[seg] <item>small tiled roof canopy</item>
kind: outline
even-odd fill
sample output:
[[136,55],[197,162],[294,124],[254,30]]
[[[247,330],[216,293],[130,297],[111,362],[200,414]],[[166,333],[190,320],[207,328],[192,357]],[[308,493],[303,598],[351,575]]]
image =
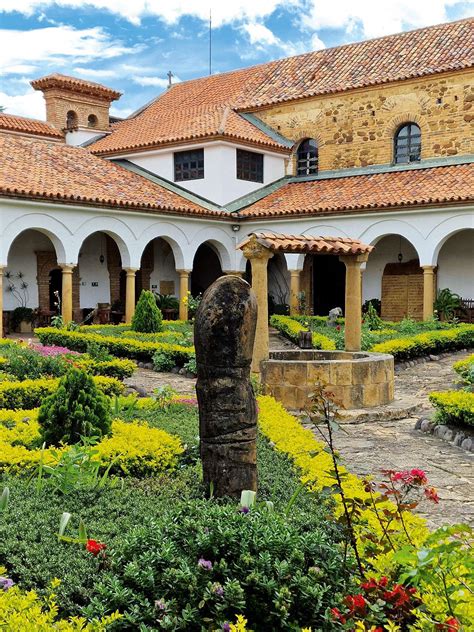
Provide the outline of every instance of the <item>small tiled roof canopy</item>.
[[243,249],[249,242],[254,241],[274,252],[312,254],[349,255],[355,255],[368,254],[372,251],[374,247],[363,243],[358,240],[345,237],[335,237],[304,235],[290,235],[266,232],[252,233],[242,242],[237,247],[237,249]]

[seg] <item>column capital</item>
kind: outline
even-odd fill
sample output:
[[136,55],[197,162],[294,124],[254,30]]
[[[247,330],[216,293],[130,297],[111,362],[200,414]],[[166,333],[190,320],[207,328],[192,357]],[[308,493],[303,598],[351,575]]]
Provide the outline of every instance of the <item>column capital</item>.
[[300,270],[289,270],[291,276],[298,276],[300,275],[302,271]]
[[423,269],[423,273],[426,274],[434,274],[436,267],[437,266],[428,265],[424,265],[420,267]]
[[252,260],[268,260],[274,256],[272,251],[268,248],[259,243],[254,234],[252,236],[246,245],[243,247],[242,251],[245,258]]
[[343,255],[339,256],[339,260],[347,266],[354,266],[359,265],[359,266],[368,261],[369,253],[365,253],[357,255]]
[[63,274],[72,274],[77,264],[63,264],[59,263],[58,265],[59,265],[61,269]]
[[127,276],[134,276],[138,270],[138,268],[123,268],[123,269],[126,273]]
[[177,269],[176,272],[181,276],[183,276],[191,274],[192,270],[188,269]]

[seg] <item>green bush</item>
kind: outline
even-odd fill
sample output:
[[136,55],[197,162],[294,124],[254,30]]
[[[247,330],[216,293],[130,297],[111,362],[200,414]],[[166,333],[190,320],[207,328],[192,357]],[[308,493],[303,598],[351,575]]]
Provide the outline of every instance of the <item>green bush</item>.
[[474,346],[474,325],[467,324],[442,330],[429,331],[411,336],[397,338],[372,346],[371,351],[375,352],[392,354],[396,360],[405,360],[411,358],[434,353],[446,352],[464,348],[469,348]]
[[265,509],[252,509],[247,513],[240,512],[236,503],[222,504],[215,501],[195,500],[170,506],[160,517],[146,522],[124,536],[123,542],[113,552],[110,569],[96,583],[96,594],[84,611],[88,617],[117,609],[125,615],[115,629],[144,629],[191,630],[219,629],[239,613],[245,613],[250,630],[289,630],[311,625],[320,630],[326,620],[326,611],[334,602],[334,596],[343,586],[343,551],[335,543],[332,533],[317,518],[296,512],[291,518]]
[[136,306],[131,325],[132,330],[144,333],[156,333],[162,331],[162,314],[160,310],[157,306],[154,294],[148,290],[142,290],[140,297]]
[[73,369],[61,380],[56,392],[45,399],[40,408],[38,416],[42,439],[47,445],[57,445],[62,442],[73,444],[79,442],[82,436],[89,437],[96,436],[100,438],[110,433],[111,429],[111,422],[110,407],[106,398],[97,388],[92,378],[82,371]]
[[463,391],[445,391],[443,392],[432,392],[429,397],[430,401],[436,409],[436,421],[441,424],[452,423],[462,423],[470,425],[474,425],[474,393]]
[[154,370],[158,372],[169,372],[174,368],[175,364],[172,358],[167,354],[159,351],[154,354],[152,359],[153,365]]

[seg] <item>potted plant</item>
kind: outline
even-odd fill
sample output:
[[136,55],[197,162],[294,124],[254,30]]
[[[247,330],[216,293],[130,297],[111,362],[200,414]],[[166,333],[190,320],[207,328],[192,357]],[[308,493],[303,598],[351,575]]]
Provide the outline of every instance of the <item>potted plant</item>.
[[16,274],[9,271],[5,271],[5,278],[8,282],[6,289],[14,298],[19,305],[13,311],[11,317],[11,326],[14,331],[19,331],[19,333],[32,333],[32,323],[34,315],[34,309],[27,307],[29,300],[28,284],[24,278],[24,274],[20,271]]
[[177,315],[179,308],[179,302],[177,298],[170,294],[165,294],[155,293],[155,299],[158,307],[161,311],[165,319],[168,320],[174,319]]
[[447,287],[438,291],[437,297],[434,303],[434,309],[440,320],[444,320],[448,321],[453,319],[457,310],[462,310],[463,306],[461,297],[457,294],[452,292]]

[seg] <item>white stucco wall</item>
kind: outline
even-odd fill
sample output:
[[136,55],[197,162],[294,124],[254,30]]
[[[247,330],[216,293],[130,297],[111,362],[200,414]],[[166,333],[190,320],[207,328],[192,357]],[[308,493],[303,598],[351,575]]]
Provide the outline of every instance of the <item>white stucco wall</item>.
[[[12,279],[4,278],[3,283],[4,311],[10,311],[21,305],[9,289],[10,284],[14,284],[18,289],[22,280],[29,285],[26,292],[19,290],[20,295],[27,298],[25,306],[33,309],[38,307],[37,264],[36,251],[54,251],[53,245],[47,236],[35,231],[27,230],[13,242],[12,246],[8,254],[7,265],[5,271],[12,273]],[[19,271],[24,275],[21,281],[17,276]]]
[[67,132],[65,136],[66,144],[76,146],[80,145],[87,141],[89,141],[93,138],[98,136],[102,136],[105,132],[91,128],[77,128],[79,129],[69,132]]
[[162,281],[170,281],[174,283],[174,294],[177,296],[179,292],[179,275],[176,271],[176,266],[172,250],[166,245],[162,239],[156,239],[154,242],[154,269],[150,277],[150,283],[152,291],[156,293],[162,293],[160,285]]
[[[105,235],[96,233],[83,242],[79,257],[79,271],[80,279],[79,283],[80,293],[80,306],[83,308],[95,308],[98,303],[110,303],[110,287],[109,274],[107,266],[107,247]],[[99,262],[101,253],[104,257],[104,263]]]
[[403,263],[418,258],[418,255],[414,247],[405,238],[395,235],[391,235],[383,238],[377,242],[375,249],[370,256],[363,274],[363,301],[374,298],[381,299],[382,274],[387,263],[397,263],[399,251],[403,256]]
[[[190,191],[216,203],[222,205],[258,189],[267,184],[285,176],[285,156],[278,154],[268,153],[245,146],[232,145],[227,143],[215,142],[158,151],[153,151],[127,155],[123,157],[140,166],[174,183],[174,151],[183,151],[187,149],[204,149],[204,179],[182,181],[175,183]],[[236,147],[264,154],[264,182],[260,183],[238,180],[236,176]]]
[[438,289],[447,288],[465,298],[474,299],[474,227],[473,229],[460,232],[448,239],[439,252],[438,261]]

